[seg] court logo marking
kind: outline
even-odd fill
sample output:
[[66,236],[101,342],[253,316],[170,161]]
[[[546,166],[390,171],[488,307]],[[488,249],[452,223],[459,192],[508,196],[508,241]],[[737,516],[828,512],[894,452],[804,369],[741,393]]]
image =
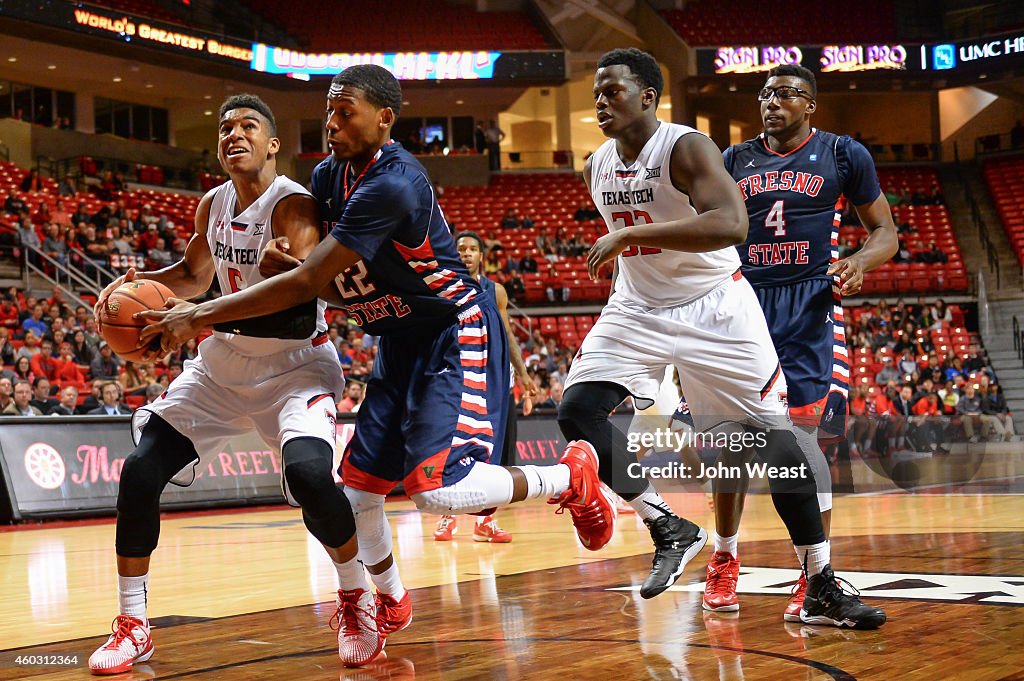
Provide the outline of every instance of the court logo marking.
[[[951,575],[920,573],[862,572],[843,570],[838,576],[847,580],[860,591],[864,600],[883,598],[982,604],[986,605],[1024,605],[1024,575]],[[736,592],[747,594],[789,596],[797,575],[797,568],[787,569],[743,566],[741,570]],[[683,585],[678,583],[668,589],[674,591],[703,593],[704,581]],[[608,589],[615,591],[639,591],[639,585]]]

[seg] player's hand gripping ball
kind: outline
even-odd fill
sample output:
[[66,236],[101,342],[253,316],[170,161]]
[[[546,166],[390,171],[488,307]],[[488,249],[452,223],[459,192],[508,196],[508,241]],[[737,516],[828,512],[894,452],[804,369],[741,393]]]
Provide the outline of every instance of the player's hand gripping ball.
[[118,356],[128,361],[143,361],[147,355],[160,350],[159,337],[154,346],[140,342],[140,332],[149,323],[144,319],[134,317],[136,313],[149,310],[164,310],[166,301],[174,296],[173,292],[166,286],[158,282],[145,279],[137,279],[124,283],[112,292],[98,311],[99,328],[101,336]]

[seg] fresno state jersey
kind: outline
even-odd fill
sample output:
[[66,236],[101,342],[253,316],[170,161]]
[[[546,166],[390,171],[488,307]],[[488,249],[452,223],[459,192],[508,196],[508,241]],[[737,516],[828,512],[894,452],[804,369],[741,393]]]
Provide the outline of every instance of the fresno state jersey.
[[437,203],[433,188],[422,165],[398,143],[389,141],[357,177],[350,171],[349,164],[330,156],[315,167],[312,176],[312,190],[330,230],[330,236],[360,255],[363,259],[337,277],[335,283],[344,302],[342,309],[367,332],[376,335],[408,331],[425,325],[435,327],[450,323],[463,311],[484,300],[479,283],[471,277],[458,255],[453,237]]
[[838,258],[838,238],[841,216],[836,207],[840,199],[844,195],[856,206],[872,202],[880,195],[880,188],[872,158],[864,146],[847,136],[840,136],[812,128],[809,137],[797,148],[783,155],[770,149],[763,135],[731,147],[724,152],[724,165],[736,181],[746,204],[749,218],[749,229],[746,242],[738,248],[744,274],[753,286],[777,286],[815,279],[832,279],[826,273],[829,265]]
[[[590,177],[592,197],[611,233],[638,224],[667,222],[697,215],[687,195],[679,191],[671,182],[671,153],[678,139],[687,134],[703,134],[693,128],[662,121],[633,164],[627,167],[619,156],[614,139],[607,141],[592,155]],[[630,247],[617,257],[618,276],[613,297],[621,296],[649,307],[667,307],[682,304],[702,296],[738,270],[741,264],[733,247],[702,253],[693,253],[645,247]]]
[[[228,182],[214,189],[210,207],[207,237],[221,291],[225,294],[242,290],[264,280],[258,269],[259,255],[274,237],[272,219],[275,208],[282,199],[295,194],[309,195],[304,187],[280,174],[256,201],[236,215],[237,196],[232,182]],[[232,349],[241,354],[258,356],[306,345],[311,338],[326,331],[325,311],[327,303],[317,298],[289,309],[259,317],[214,325],[215,335],[229,343]]]

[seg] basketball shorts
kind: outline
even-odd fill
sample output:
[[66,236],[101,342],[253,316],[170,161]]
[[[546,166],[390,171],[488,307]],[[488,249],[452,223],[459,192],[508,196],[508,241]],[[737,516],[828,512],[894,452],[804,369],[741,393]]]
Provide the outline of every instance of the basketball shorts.
[[838,285],[828,280],[818,279],[783,286],[754,288],[762,308],[787,381],[791,417],[795,423],[819,428],[819,438],[827,440],[845,437],[847,406],[850,370],[846,345],[845,326]]
[[[315,437],[335,446],[336,398],[343,393],[345,381],[337,353],[325,335],[300,346],[297,341],[282,341],[289,349],[265,356],[243,355],[233,350],[228,342],[213,336],[200,343],[198,356],[184,364],[183,371],[156,402],[137,409],[132,418],[133,436],[137,445],[151,413],[159,416],[192,441],[200,458],[220,453],[230,438],[255,431],[279,457],[286,442],[299,437]],[[180,471],[171,481],[187,487],[195,478],[194,464]]]
[[454,484],[466,476],[475,462],[497,462],[504,436],[509,394],[510,369],[507,337],[499,314],[491,303],[483,300],[462,312],[456,322],[435,331],[382,336],[363,402],[358,410],[354,432],[343,457],[340,474],[345,486],[378,494],[387,494],[400,481],[408,495]]
[[675,307],[648,308],[614,294],[583,342],[570,368],[566,388],[578,383],[607,381],[623,386],[633,395],[637,409],[644,409],[655,402],[667,366],[675,366],[696,429],[703,432],[723,423],[743,423],[756,426],[775,427],[789,424],[786,407],[786,383],[760,307],[749,283],[737,272],[700,298]]

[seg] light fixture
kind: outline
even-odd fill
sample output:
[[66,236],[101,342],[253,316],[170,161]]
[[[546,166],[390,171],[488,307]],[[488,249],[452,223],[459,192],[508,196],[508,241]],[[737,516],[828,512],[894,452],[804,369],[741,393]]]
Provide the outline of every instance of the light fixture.
[[208,94],[205,94],[203,98],[204,100],[208,100],[212,99],[212,96]]
[[591,116],[586,116],[588,117],[583,117],[578,120],[583,123],[594,123],[598,120],[595,117]]
[[664,102],[659,105],[659,108],[664,110],[671,109],[671,104],[668,102]]
[[852,90],[856,90],[857,88],[857,83],[852,81],[849,84],[849,89]]
[[734,83],[730,83],[727,89],[731,92],[735,92],[737,91],[737,87]]
[[8,62],[12,63],[17,62],[17,57],[9,57],[8,60]]
[[58,67],[54,64],[51,64],[47,66],[48,71],[49,70],[54,70]]
[[411,103],[407,100],[403,100],[401,104],[406,106],[410,104]]
[[120,77],[115,77],[111,80],[113,80],[113,82],[118,83],[122,82],[123,79]]
[[458,99],[460,100],[456,100],[455,102],[457,105],[461,105],[464,104],[464,100]]
[[147,89],[150,89],[154,87],[155,86],[151,83],[147,83],[143,86]]
[[205,116],[211,116],[213,115],[213,111],[211,110],[206,110],[203,112]]

